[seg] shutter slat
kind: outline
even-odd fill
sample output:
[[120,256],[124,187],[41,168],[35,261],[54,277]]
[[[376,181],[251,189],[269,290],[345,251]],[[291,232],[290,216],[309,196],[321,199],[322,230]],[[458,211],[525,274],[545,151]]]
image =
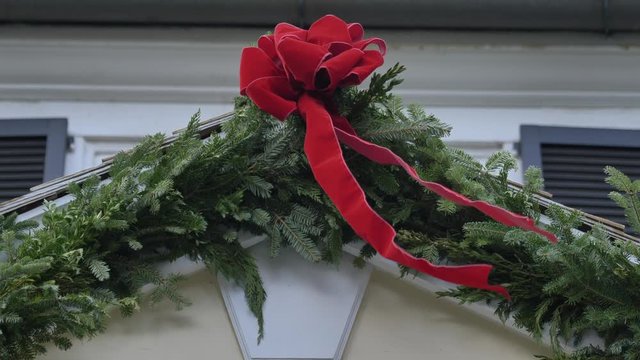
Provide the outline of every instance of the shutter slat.
[[[605,190],[609,191],[613,190],[611,186],[605,183],[604,182],[604,174],[602,177],[598,177],[593,180],[597,181],[582,181],[560,180],[549,180],[545,181],[546,187],[549,188],[559,189],[592,190]],[[567,177],[570,179],[572,177]]]
[[[602,176],[604,179],[604,166],[600,165],[594,165],[569,163],[557,164],[550,164],[543,161],[543,171],[548,172],[561,172],[566,173],[568,172],[582,174],[603,174]],[[616,168],[630,176],[640,176],[640,167],[620,166],[616,166]],[[615,166],[615,164],[611,164],[609,165]]]
[[[587,150],[592,158],[598,158],[627,159],[625,158],[637,159],[640,153],[640,149],[633,148],[611,147],[602,147],[598,146],[596,151],[591,151]],[[541,150],[543,157],[550,155],[565,155],[581,157],[585,154],[585,146],[565,145],[559,145],[543,144],[543,148]]]
[[7,164],[38,164],[44,162],[44,156],[34,156],[18,154],[14,154],[14,155],[2,157],[0,159],[0,165]]
[[10,139],[0,137],[0,149],[7,149],[32,148],[46,148],[46,140],[34,140],[14,141]]
[[591,156],[587,157],[575,156],[569,156],[563,154],[563,156],[557,155],[549,155],[544,157],[544,163],[551,164],[565,164],[569,163],[576,164],[583,164],[603,167],[608,165],[615,166],[628,166],[634,168],[640,166],[640,157],[635,159],[630,158],[626,159],[611,157],[597,157]]
[[38,173],[34,172],[27,172],[13,171],[6,173],[0,172],[0,182],[4,181],[17,180],[32,180],[39,181],[42,179],[42,175],[39,171]]
[[624,211],[619,211],[615,209],[608,207],[586,206],[579,210],[581,210],[587,213],[592,214],[596,212],[603,214],[599,216],[601,216],[615,221],[613,218],[617,217],[622,219],[621,224],[626,222],[625,218]]
[[[592,198],[572,197],[565,196],[563,199],[562,204],[570,203],[572,208],[573,207],[584,211],[583,207],[594,207],[607,208],[614,207],[615,203],[607,198]],[[558,198],[554,193],[554,199]],[[593,214],[599,216],[601,214]]]
[[35,180],[16,180],[14,181],[0,181],[0,189],[19,189],[30,188],[40,183],[41,183],[41,181]]
[[17,156],[34,155],[45,156],[46,150],[44,147],[26,147],[18,149],[16,147],[12,148],[9,147],[5,148],[0,147],[0,157],[11,156]]
[[[604,170],[605,166],[614,166],[633,178],[640,178],[640,140],[638,147],[611,147],[580,145],[541,144],[542,169],[545,182],[545,190],[552,193],[555,201],[591,214],[602,217],[627,225],[623,210],[616,205],[607,195],[614,189],[604,182],[606,177]],[[632,230],[627,226],[627,231]]]
[[46,136],[26,136],[0,137],[0,201],[7,200],[19,196],[28,192],[29,188],[42,182],[43,178],[46,150]]
[[553,193],[554,197],[572,198],[589,199],[602,199],[609,200],[608,194],[609,192],[596,189],[592,190],[568,189],[556,189]]
[[34,172],[34,173],[38,172],[42,173],[44,169],[44,164],[30,164],[26,165],[22,164],[12,164],[10,165],[4,165],[0,166],[0,174],[5,173],[10,173],[23,171],[26,172]]
[[596,182],[600,183],[604,182],[605,176],[604,172],[594,173],[579,173],[563,172],[551,171],[547,169],[546,170],[543,164],[543,169],[544,177],[545,181],[550,180],[557,180],[564,181],[573,180],[587,182]]

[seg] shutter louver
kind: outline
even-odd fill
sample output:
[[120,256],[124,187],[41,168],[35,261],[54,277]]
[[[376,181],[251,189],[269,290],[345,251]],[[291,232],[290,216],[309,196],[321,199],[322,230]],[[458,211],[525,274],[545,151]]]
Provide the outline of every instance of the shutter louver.
[[47,139],[47,136],[0,136],[0,202],[22,195],[28,192],[31,187],[36,185],[42,183],[44,174]]
[[640,178],[640,147],[621,147],[578,145],[547,144],[541,143],[541,155],[543,176],[545,180],[545,190],[553,194],[553,200],[568,206],[626,225],[627,232],[631,232],[624,215],[624,211],[608,198],[608,194],[614,189],[605,183],[604,167],[608,165],[616,167],[632,178]]

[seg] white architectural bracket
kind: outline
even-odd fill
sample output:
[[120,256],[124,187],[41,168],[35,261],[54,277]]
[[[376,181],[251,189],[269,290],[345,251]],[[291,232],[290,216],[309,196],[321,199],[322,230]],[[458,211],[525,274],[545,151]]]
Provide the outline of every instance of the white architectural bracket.
[[267,293],[267,300],[264,307],[265,329],[264,339],[258,344],[258,326],[255,318],[247,306],[243,290],[236,285],[227,281],[219,274],[221,291],[245,360],[313,359],[318,360],[340,359],[345,347],[354,321],[371,273],[371,266],[359,270],[352,265],[354,256],[345,253],[338,267],[321,263],[317,264],[310,263],[290,249],[284,249],[276,259],[270,258],[268,242],[262,242],[250,248],[256,259]]

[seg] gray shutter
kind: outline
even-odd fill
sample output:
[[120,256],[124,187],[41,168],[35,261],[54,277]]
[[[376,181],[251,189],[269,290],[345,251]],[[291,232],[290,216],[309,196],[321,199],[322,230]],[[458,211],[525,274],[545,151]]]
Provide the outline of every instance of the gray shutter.
[[23,119],[19,120],[0,120],[0,202],[14,198],[29,192],[30,188],[43,182],[63,175],[64,167],[64,158],[66,146],[66,133],[67,123],[65,119]]
[[618,207],[607,195],[614,189],[604,182],[605,176],[602,169],[608,165],[614,166],[633,178],[640,178],[640,148],[572,145],[542,144],[541,149],[543,174],[545,181],[545,190],[553,194],[554,200],[570,207],[576,208],[591,214],[603,217],[622,224],[626,223],[623,210]]
[[[527,167],[533,165],[541,168],[545,182],[545,190],[553,195],[553,200],[570,207],[626,225],[625,213],[607,195],[614,189],[605,183],[604,167],[609,165],[617,168],[632,178],[640,178],[640,130],[620,130],[527,126],[522,126],[521,132],[523,166]],[[627,226],[627,233],[632,230]]]
[[0,136],[0,201],[4,201],[21,195],[28,192],[29,188],[42,182],[44,173],[44,167],[46,148],[46,136],[34,137],[4,137]]

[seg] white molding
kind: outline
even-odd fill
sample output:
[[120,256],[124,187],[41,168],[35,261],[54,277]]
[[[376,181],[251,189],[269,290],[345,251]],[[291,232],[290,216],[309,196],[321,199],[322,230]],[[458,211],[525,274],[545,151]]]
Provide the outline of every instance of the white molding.
[[[233,315],[240,311],[232,300],[231,297],[231,288],[229,282],[225,280],[218,274],[217,278],[221,293],[233,328],[243,359],[248,360],[252,360],[248,352],[248,345],[246,342],[246,340],[241,331],[241,326],[240,321],[238,317]],[[255,326],[259,326],[256,323]]]
[[[38,83],[23,84],[0,83],[0,100],[23,101],[80,101],[163,102],[182,103],[186,102],[229,103],[240,94],[235,86],[160,85],[156,86],[144,85],[54,84]],[[399,88],[393,92],[402,97],[406,102],[437,106],[478,107],[547,107],[592,108],[640,108],[640,91],[560,91],[548,90],[532,91],[510,90],[461,90],[413,89]]]
[[[140,29],[110,28],[101,29],[73,28],[26,28],[11,28],[0,35],[0,100],[39,101],[93,101],[203,103],[229,102],[238,92],[238,61],[242,47],[254,42],[261,29]],[[581,107],[586,108],[613,107],[640,108],[640,51],[638,37],[619,37],[608,39],[595,36],[555,33],[541,35],[456,33],[420,31],[378,31],[371,34],[387,39],[390,48],[386,60],[387,66],[399,61],[407,66],[406,81],[396,92],[410,101],[435,106],[556,107]]]
[[81,137],[84,149],[79,151],[82,155],[83,159],[80,165],[83,168],[89,168],[100,164],[104,158],[114,155],[121,151],[131,149],[143,139],[140,137],[131,136],[133,137]]
[[141,102],[171,102],[178,103],[193,102],[220,103],[230,103],[240,93],[236,87],[228,86],[167,85],[152,86],[148,85],[126,85],[52,84],[40,83],[20,84],[0,83],[0,99],[22,101],[117,101],[128,102],[132,101]]
[[[31,209],[19,214],[16,220],[19,222],[21,221],[32,220],[36,221],[40,223],[45,210],[44,204],[35,208]],[[57,207],[63,207],[75,198],[71,195],[66,195],[48,202],[51,203]]]
[[565,91],[547,90],[533,91],[511,90],[443,90],[398,89],[394,92],[410,103],[427,104],[433,106],[482,107],[545,107],[608,108],[635,108],[640,107],[640,91],[630,91],[626,92],[618,91]]

